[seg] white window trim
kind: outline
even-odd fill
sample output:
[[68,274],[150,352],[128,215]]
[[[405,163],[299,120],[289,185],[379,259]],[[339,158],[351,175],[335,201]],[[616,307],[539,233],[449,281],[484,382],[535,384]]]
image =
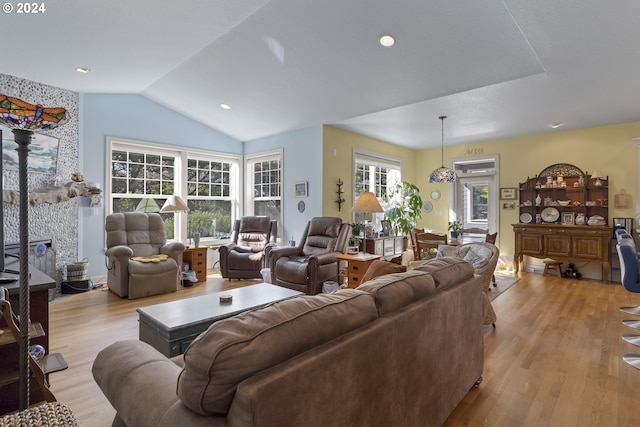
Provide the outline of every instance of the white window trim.
[[244,160],[244,174],[245,178],[244,193],[244,201],[245,215],[249,216],[254,214],[253,194],[254,176],[253,164],[258,162],[277,159],[280,161],[281,168],[280,187],[280,217],[277,222],[283,226],[279,228],[278,233],[283,233],[284,219],[284,148],[280,148],[274,150],[245,155]]
[[[186,177],[187,159],[201,157],[208,160],[214,159],[228,162],[232,164],[230,190],[232,204],[231,211],[231,218],[232,222],[240,216],[242,199],[241,188],[242,176],[240,168],[242,164],[242,156],[238,155],[194,148],[107,136],[106,138],[105,171],[105,209],[106,215],[113,214],[111,170],[111,151],[119,149],[129,150],[136,149],[145,152],[168,155],[176,157],[175,174],[177,178],[176,183],[176,191],[186,202],[187,198],[187,181]],[[188,238],[187,233],[187,219],[182,215],[176,215],[176,220],[179,225],[175,240],[186,242]],[[216,244],[218,240],[205,238],[200,241],[202,245]]]

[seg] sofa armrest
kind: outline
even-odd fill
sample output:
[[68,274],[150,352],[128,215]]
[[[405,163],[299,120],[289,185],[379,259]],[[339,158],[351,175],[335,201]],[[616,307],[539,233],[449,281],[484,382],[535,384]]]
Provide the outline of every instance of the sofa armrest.
[[180,242],[173,242],[163,245],[160,249],[160,253],[168,255],[175,260],[179,266],[181,262],[181,256],[185,249],[185,245]]
[[97,356],[92,367],[93,378],[117,412],[117,416],[128,426],[163,426],[180,425],[184,426],[197,425],[225,425],[224,417],[205,417],[195,413],[183,405],[176,393],[177,380],[182,368],[146,343],[138,340],[127,340],[114,343],[101,351]]
[[301,255],[301,247],[275,247],[270,250],[270,257],[271,267],[272,269],[279,258],[286,257],[297,256]]
[[342,253],[337,251],[335,252],[331,252],[315,255],[309,256],[309,263],[317,263],[317,265],[325,265],[330,264],[336,262],[336,257]]
[[130,247],[122,245],[118,245],[107,249],[105,253],[109,261],[108,266],[109,269],[113,268],[116,263],[124,268],[127,264],[129,260],[133,255],[133,251]]

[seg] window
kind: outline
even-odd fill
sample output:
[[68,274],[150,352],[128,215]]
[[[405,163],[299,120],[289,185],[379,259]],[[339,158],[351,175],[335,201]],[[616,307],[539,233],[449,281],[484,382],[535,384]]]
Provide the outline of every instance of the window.
[[[369,191],[374,193],[385,210],[393,202],[388,200],[389,194],[389,190],[396,184],[401,181],[401,160],[396,158],[362,150],[354,149],[354,203],[362,192]],[[354,221],[363,222],[365,219],[370,220],[374,223],[374,229],[381,229],[380,221],[384,218],[384,213],[368,214],[354,213]]]
[[190,210],[188,213],[160,213],[164,220],[167,239],[185,241],[196,232],[200,233],[202,241],[224,238],[230,235],[232,221],[236,217],[239,197],[239,156],[208,152],[178,147],[108,138],[109,162],[106,195],[108,212],[128,212],[132,211],[159,212],[168,196],[176,194],[186,200]]
[[283,228],[282,219],[282,162],[283,154],[282,150],[246,156],[246,174],[247,178],[246,205],[246,215],[267,216],[278,222],[278,234],[282,233]]

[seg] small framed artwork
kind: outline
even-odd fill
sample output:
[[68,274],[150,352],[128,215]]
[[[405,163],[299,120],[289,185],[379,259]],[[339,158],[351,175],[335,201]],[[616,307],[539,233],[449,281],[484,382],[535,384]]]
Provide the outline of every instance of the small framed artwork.
[[502,204],[502,208],[505,209],[510,210],[514,210],[515,208],[515,202],[503,202]]
[[517,188],[500,188],[500,199],[505,200],[513,200],[517,199]]
[[562,224],[565,225],[573,225],[574,223],[575,218],[575,213],[573,212],[563,212],[562,215]]
[[301,198],[302,197],[308,197],[308,184],[307,180],[302,182],[296,182],[295,185],[295,197]]
[[382,220],[381,222],[383,235],[386,236],[390,236],[391,234],[391,225],[390,221],[386,220]]

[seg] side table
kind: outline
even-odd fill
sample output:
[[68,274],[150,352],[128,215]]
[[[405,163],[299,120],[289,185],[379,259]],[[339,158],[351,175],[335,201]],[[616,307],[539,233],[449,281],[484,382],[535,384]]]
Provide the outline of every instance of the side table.
[[199,283],[203,283],[206,282],[207,270],[207,252],[208,248],[206,246],[202,247],[187,247],[183,253],[183,263],[188,262],[190,265],[190,269],[194,271]]
[[[338,268],[338,278],[345,277],[347,278],[347,284],[349,288],[355,288],[360,285],[363,276],[370,265],[374,261],[381,258],[381,255],[377,255],[366,253],[360,253],[356,254],[344,254],[336,256]],[[346,269],[341,267],[341,262],[346,262]]]

